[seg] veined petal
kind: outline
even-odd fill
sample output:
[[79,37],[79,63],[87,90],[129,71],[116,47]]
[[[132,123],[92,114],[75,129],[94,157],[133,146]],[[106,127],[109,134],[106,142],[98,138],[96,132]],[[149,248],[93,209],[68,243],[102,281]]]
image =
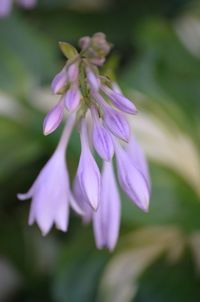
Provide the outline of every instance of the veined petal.
[[121,187],[124,191],[135,204],[140,208],[145,211],[149,210],[148,209],[150,196],[149,188],[147,184],[146,180],[143,175],[131,161],[129,156],[123,148],[116,142],[115,143],[115,151],[117,163],[117,169],[118,179]]
[[99,200],[100,200],[101,178],[100,174],[99,169],[95,161],[89,148],[88,139],[87,129],[85,120],[82,120],[81,125],[81,154],[77,172],[78,177],[81,190],[85,198],[94,210],[98,209]]
[[44,135],[47,135],[51,133],[57,129],[57,128],[60,124],[63,119],[64,113],[64,103],[62,98],[57,105],[56,105],[49,111],[44,120],[43,127],[43,131]]
[[80,103],[80,100],[81,96],[80,91],[77,86],[75,86],[73,85],[66,93],[64,97],[65,107],[66,105],[66,107],[69,112],[74,112],[72,111],[76,110]]
[[105,93],[108,97],[109,97],[113,104],[115,106],[120,110],[127,113],[132,114],[136,114],[137,112],[137,110],[134,104],[128,99],[124,96],[118,92],[115,91],[104,85],[103,84],[101,88]]
[[101,249],[101,248],[106,247],[111,251],[115,247],[118,237],[119,233],[120,219],[120,211],[121,207],[120,203],[120,199],[114,174],[113,168],[111,162],[104,162],[102,174],[102,189],[101,202],[97,211],[93,215],[93,222],[95,238],[96,243],[97,247]]
[[95,149],[101,158],[105,160],[109,160],[112,158],[114,153],[114,149],[112,140],[111,136],[106,128],[104,128],[104,127],[100,121],[95,108],[92,108],[93,124],[93,130],[92,134],[93,144]]

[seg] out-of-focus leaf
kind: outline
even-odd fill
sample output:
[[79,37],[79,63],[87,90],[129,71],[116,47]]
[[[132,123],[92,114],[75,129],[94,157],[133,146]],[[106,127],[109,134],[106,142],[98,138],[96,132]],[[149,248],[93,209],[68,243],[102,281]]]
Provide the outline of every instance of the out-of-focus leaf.
[[33,28],[30,24],[16,16],[12,15],[11,17],[0,20],[0,54],[1,52],[0,61],[0,88],[16,94],[26,93],[27,94],[35,82],[40,83],[43,81],[50,80],[56,68],[54,48],[51,45],[47,38],[40,32]]
[[[86,302],[91,302],[95,301],[96,294],[98,281],[102,272],[104,266],[109,256],[109,252],[97,251],[94,246],[94,243],[90,241],[88,235],[93,236],[86,230],[80,230],[75,234],[73,234],[73,240],[67,240],[65,246],[62,251],[62,254],[57,272],[55,275],[55,280],[53,290],[53,296],[55,297],[55,301],[62,302],[68,301],[73,302],[81,301]],[[76,238],[75,240],[74,235]]]
[[59,42],[59,46],[61,50],[68,60],[69,59],[73,59],[77,56],[78,52],[77,51],[73,46],[66,42]]

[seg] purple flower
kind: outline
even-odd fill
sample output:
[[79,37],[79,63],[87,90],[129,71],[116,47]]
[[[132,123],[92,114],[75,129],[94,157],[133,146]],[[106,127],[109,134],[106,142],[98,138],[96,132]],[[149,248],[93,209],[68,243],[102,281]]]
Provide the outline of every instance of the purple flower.
[[102,85],[101,88],[108,96],[112,102],[114,106],[115,106],[120,110],[127,113],[132,114],[136,114],[137,112],[137,110],[134,104],[128,99],[124,96],[118,92],[115,91],[104,85]]
[[[81,215],[84,223],[92,222],[97,247],[101,249],[105,247],[111,250],[115,247],[119,233],[120,219],[120,200],[111,159],[116,155],[117,173],[121,188],[136,205],[144,211],[148,210],[151,188],[147,164],[143,152],[130,132],[130,128],[127,119],[127,114],[135,114],[137,110],[134,104],[123,95],[117,83],[110,80],[98,70],[98,66],[102,65],[111,47],[103,33],[97,33],[90,37],[83,37],[79,42],[81,49],[80,53],[68,43],[60,43],[61,49],[68,60],[64,67],[54,78],[51,85],[53,93],[61,95],[60,100],[49,112],[44,120],[43,129],[45,135],[52,133],[60,124],[64,117],[64,110],[68,110],[68,120],[57,149],[40,173],[28,193],[17,195],[21,199],[32,198],[31,209],[29,219],[29,223],[37,222],[44,235],[48,232],[54,223],[60,230],[67,231],[70,205],[77,214]],[[79,130],[81,143],[81,153],[77,171],[73,185],[73,191],[71,191],[65,159],[65,152],[72,129],[76,125]],[[92,153],[94,148],[103,161],[102,175]]]
[[93,157],[89,147],[88,140],[88,136],[87,132],[86,121],[83,119],[81,122],[81,134],[80,132],[81,138],[81,154],[77,172],[77,175],[80,187],[81,190],[85,200],[89,203],[94,210],[97,210],[99,204],[100,198],[101,178],[100,174],[99,169]]
[[99,249],[106,247],[112,251],[116,244],[118,238],[120,222],[120,208],[121,208],[119,195],[112,165],[112,162],[104,162],[102,174],[102,188],[101,201],[98,210],[93,215],[93,224],[96,244]]
[[70,82],[77,82],[79,74],[79,68],[78,63],[74,63],[70,65],[69,66],[67,70],[68,78]]
[[102,124],[102,123],[99,118],[95,108],[93,106],[92,110],[93,124],[93,130],[92,134],[93,144],[95,149],[101,158],[108,161],[109,160],[113,157],[114,151],[113,143],[112,140],[111,136],[108,131]]
[[117,168],[118,178],[120,185],[123,190],[134,203],[140,208],[145,211],[148,211],[149,201],[150,195],[149,188],[147,184],[147,182],[143,174],[139,171],[137,167],[134,163],[130,158],[129,154],[115,141],[115,151],[117,164]]
[[68,77],[66,67],[65,65],[64,68],[57,74],[56,75],[53,80],[51,86],[52,91],[54,94],[58,94],[67,83],[68,79]]
[[64,97],[65,106],[69,112],[72,112],[77,109],[80,103],[81,96],[79,88],[75,85],[72,85],[68,91],[66,93]]
[[64,104],[63,99],[61,99],[58,104],[53,107],[49,112],[45,118],[43,124],[43,132],[46,136],[47,135],[53,132],[53,131],[57,129],[57,128],[60,124],[63,119],[64,113]]
[[41,171],[29,191],[25,194],[18,194],[18,198],[22,200],[32,198],[31,208],[29,218],[29,224],[36,222],[41,230],[43,235],[47,234],[55,222],[57,228],[63,231],[67,231],[68,225],[69,215],[70,197],[71,195],[69,185],[69,179],[65,159],[65,151],[68,141],[74,122],[74,117],[71,117],[67,123],[59,144],[56,150],[53,155]]

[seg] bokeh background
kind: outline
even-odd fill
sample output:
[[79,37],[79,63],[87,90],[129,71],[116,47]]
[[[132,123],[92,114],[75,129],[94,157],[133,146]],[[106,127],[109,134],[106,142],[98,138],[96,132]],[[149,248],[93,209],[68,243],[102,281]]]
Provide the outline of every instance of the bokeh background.
[[[14,4],[11,15],[0,19],[0,302],[127,302],[131,301],[142,302],[200,302],[200,46],[200,1],[174,0],[38,0],[36,7],[28,11]],[[72,213],[67,234],[54,230],[45,238],[41,236],[37,226],[29,227],[27,223],[30,201],[21,202],[17,200],[16,194],[27,190],[42,167],[52,153],[59,139],[60,129],[46,138],[42,133],[42,121],[45,114],[57,98],[51,94],[49,87],[53,76],[59,71],[64,62],[64,58],[58,48],[58,41],[67,41],[76,46],[79,38],[84,35],[90,35],[101,30],[114,45],[109,61],[110,67],[114,69],[116,77],[125,94],[134,100],[140,112],[133,121],[132,128],[148,157],[152,182],[152,194],[149,214],[143,214],[122,194],[122,221],[119,242],[114,252],[98,251],[95,247],[91,226],[83,226],[80,219]],[[68,164],[71,177],[73,177],[79,156],[80,150],[78,135],[74,134],[69,146]]]

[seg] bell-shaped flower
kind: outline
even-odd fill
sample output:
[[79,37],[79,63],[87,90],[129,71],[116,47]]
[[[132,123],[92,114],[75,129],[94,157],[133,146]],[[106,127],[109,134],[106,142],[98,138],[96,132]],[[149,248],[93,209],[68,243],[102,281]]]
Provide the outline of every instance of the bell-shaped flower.
[[113,250],[116,244],[118,237],[119,233],[120,221],[120,211],[121,209],[119,192],[118,191],[113,169],[112,162],[104,162],[102,174],[102,188],[101,201],[98,209],[93,215],[93,224],[96,244],[99,249],[106,247],[110,250]]
[[78,107],[80,103],[81,95],[80,91],[76,84],[71,86],[64,96],[64,100],[65,106],[69,112],[71,112],[75,111]]
[[92,135],[93,143],[94,147],[98,154],[101,158],[108,161],[109,160],[113,157],[114,151],[114,149],[112,139],[110,134],[106,128],[103,125],[98,116],[96,109],[94,107],[91,109],[92,113],[93,122]]
[[59,94],[59,93],[66,84],[67,84],[68,80],[68,76],[66,68],[66,66],[64,66],[64,68],[57,74],[56,75],[53,80],[51,84],[51,88],[53,93],[55,94]]
[[69,179],[65,159],[65,152],[66,146],[74,124],[74,117],[71,116],[68,120],[63,133],[61,139],[57,148],[53,155],[46,164],[41,171],[29,191],[25,194],[18,194],[18,198],[22,200],[32,198],[32,200],[29,218],[29,224],[36,222],[41,230],[43,235],[46,235],[54,224],[58,227],[57,228],[63,231],[67,231],[68,226],[70,202],[71,194],[69,186]]
[[123,95],[122,94],[111,89],[105,85],[102,85],[101,89],[103,90],[103,91],[109,98],[112,102],[114,106],[118,108],[120,110],[127,113],[132,114],[136,114],[137,112],[137,110],[134,104],[128,99]]
[[95,210],[98,208],[100,198],[101,182],[101,178],[100,174],[99,169],[93,157],[89,147],[88,136],[86,122],[83,118],[80,125],[81,147],[81,154],[78,167],[77,174],[78,179],[80,186],[80,188],[84,197],[84,201],[85,199],[91,207]]
[[115,141],[115,150],[117,165],[117,170],[118,178],[120,185],[123,190],[134,203],[140,208],[145,211],[148,211],[149,202],[150,196],[150,192],[149,187],[146,180],[144,176],[141,172],[135,165],[130,158],[129,154],[124,150],[120,144]]
[[47,135],[51,133],[56,130],[58,126],[59,126],[63,119],[64,113],[64,102],[62,97],[61,99],[58,104],[57,104],[49,111],[44,120],[43,125],[43,131],[44,135]]

